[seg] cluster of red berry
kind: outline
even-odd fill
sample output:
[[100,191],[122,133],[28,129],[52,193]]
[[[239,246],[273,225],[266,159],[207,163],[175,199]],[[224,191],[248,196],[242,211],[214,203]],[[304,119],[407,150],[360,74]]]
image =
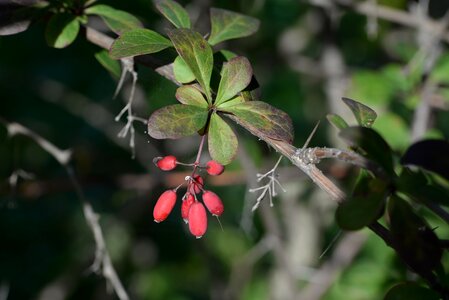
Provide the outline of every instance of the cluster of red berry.
[[[178,164],[193,167],[193,171],[192,176],[187,176],[185,180],[187,183],[187,190],[182,198],[181,215],[185,222],[189,224],[189,231],[197,238],[201,238],[205,233],[207,229],[207,216],[205,206],[213,216],[220,216],[224,211],[224,206],[220,198],[214,192],[203,189],[204,181],[202,177],[194,172],[199,168],[204,168],[209,175],[216,176],[222,174],[224,170],[224,166],[213,160],[207,162],[206,166],[200,166],[199,163],[189,164],[179,163],[174,155],[168,156],[155,158],[154,162],[159,169],[166,171],[173,170]],[[166,219],[173,209],[175,205],[177,197],[177,191],[184,183],[174,189],[165,191],[161,195],[157,201],[153,211],[154,221],[158,223]],[[197,195],[202,192],[202,202],[198,201]]]

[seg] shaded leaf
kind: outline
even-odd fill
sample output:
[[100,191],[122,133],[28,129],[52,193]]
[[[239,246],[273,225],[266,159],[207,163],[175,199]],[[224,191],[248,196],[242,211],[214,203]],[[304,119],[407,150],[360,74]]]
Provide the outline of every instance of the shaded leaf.
[[226,40],[244,37],[248,36],[254,33],[258,30],[260,21],[256,19],[245,15],[222,9],[215,8],[211,8],[210,12],[211,24],[211,33],[208,41],[211,45],[215,45],[221,42]]
[[124,57],[128,57],[153,53],[155,53],[172,46],[171,42],[167,39],[161,35],[153,31],[148,29],[139,28],[124,32],[121,36],[114,41],[110,49],[110,53],[111,57],[115,59],[119,59]]
[[56,14],[51,17],[46,27],[45,37],[48,45],[55,48],[62,48],[66,47],[72,43],[76,38],[78,34],[80,26],[79,22],[76,17],[70,14],[60,13],[62,14]]
[[207,109],[208,108],[208,104],[202,93],[196,88],[192,85],[185,85],[180,87],[179,87],[176,92],[176,96],[177,100],[183,104],[191,105],[196,106],[202,107]]
[[211,103],[210,82],[213,66],[213,55],[211,47],[209,45],[199,33],[188,29],[176,29],[169,32],[169,36],[175,47],[178,53],[184,60],[205,92],[208,102]]
[[191,28],[191,22],[188,14],[186,10],[178,3],[174,1],[170,0],[161,0],[157,2],[156,6],[163,16],[169,20],[172,24],[178,28]]
[[238,141],[233,131],[230,127],[217,113],[213,113],[211,116],[208,132],[208,145],[210,154],[213,159],[220,163],[224,165],[229,164],[235,157],[237,153],[238,145]]
[[230,99],[247,87],[251,80],[252,76],[252,68],[247,58],[241,56],[233,58],[228,62],[224,62],[221,74],[221,79],[218,90],[215,102],[215,105],[219,106],[222,103]]
[[363,151],[367,158],[373,161],[378,163],[388,174],[394,176],[393,161],[392,152],[389,146],[381,136],[377,132],[372,129],[363,127],[348,127],[341,130],[339,135],[345,140],[353,147],[363,150]]
[[96,53],[95,52],[95,57],[100,64],[111,73],[116,77],[119,78],[121,73],[121,67],[119,62],[118,61],[111,58],[107,50],[102,49]]
[[349,127],[349,126],[345,120],[340,116],[336,114],[327,114],[327,116],[326,117],[330,124],[334,126],[337,130],[341,130],[345,128]]
[[411,145],[401,159],[401,165],[414,165],[436,173],[440,175],[449,180],[449,142],[442,140],[424,140]]
[[437,203],[442,206],[449,207],[449,191],[438,185],[436,183],[430,184],[425,176],[422,172],[414,172],[407,168],[404,168],[402,172],[397,181],[397,187],[399,191],[405,194],[415,201],[421,204],[428,205],[433,203]]
[[98,4],[87,8],[85,11],[86,14],[92,14],[100,16],[109,28],[115,33],[120,34],[126,31],[137,28],[143,27],[142,23],[135,17],[131,14],[127,12],[120,10],[114,8],[110,6],[102,4]]
[[178,82],[183,83],[187,83],[191,82],[195,80],[195,76],[185,62],[181,56],[177,56],[173,64],[173,70],[175,78]]
[[437,300],[441,299],[440,295],[435,291],[425,287],[421,286],[416,283],[409,282],[407,283],[401,283],[394,286],[388,291],[383,300],[420,300],[424,299],[429,300]]
[[232,113],[235,117],[234,120],[239,124],[255,135],[260,136],[265,136],[272,139],[285,141],[289,143],[293,142],[293,126],[290,117],[284,112],[262,101],[250,101],[242,103],[220,110]]
[[429,274],[433,270],[440,265],[440,260],[442,255],[442,251],[439,240],[434,232],[422,218],[416,214],[407,202],[397,196],[394,196],[389,199],[388,210],[391,234],[395,243],[395,249],[401,258],[416,272],[423,274]]
[[380,217],[385,202],[385,198],[387,194],[387,187],[386,183],[378,179],[374,179],[364,175],[359,181],[356,186],[353,196],[349,198],[338,206],[335,215],[337,224],[344,230],[359,230],[369,225]]
[[0,36],[17,34],[24,31],[28,29],[33,19],[40,8],[31,6],[39,2],[40,1],[27,1],[27,3],[16,3],[12,1],[6,2],[0,4]]
[[172,105],[166,106],[154,112],[150,117],[148,121],[148,134],[155,139],[175,139],[192,135],[205,126],[209,112],[206,109],[195,106],[179,104]]
[[359,125],[361,126],[370,128],[374,123],[374,122],[377,117],[377,116],[376,112],[367,106],[357,101],[347,98],[342,97],[342,99],[345,104],[350,108],[354,115]]

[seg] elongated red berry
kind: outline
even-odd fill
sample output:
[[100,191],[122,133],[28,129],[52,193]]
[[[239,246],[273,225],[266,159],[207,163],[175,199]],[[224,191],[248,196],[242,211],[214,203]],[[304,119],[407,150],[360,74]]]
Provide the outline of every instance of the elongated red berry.
[[164,171],[168,171],[172,170],[176,167],[177,161],[176,157],[172,155],[167,155],[169,156],[162,157],[158,157],[153,160],[157,167],[162,170]]
[[201,238],[205,233],[207,229],[207,218],[206,211],[203,204],[200,202],[194,202],[191,206],[189,212],[188,219],[189,225],[189,229],[192,235],[193,235],[197,238]]
[[213,160],[207,162],[206,166],[207,168],[207,173],[210,175],[216,176],[221,175],[224,171],[224,166],[221,164]]
[[218,195],[211,191],[204,191],[202,198],[205,205],[211,214],[215,216],[220,216],[224,211],[224,206],[221,200],[218,196]]
[[195,200],[194,196],[190,193],[186,193],[185,199],[183,200],[181,208],[181,215],[183,219],[187,224],[188,222],[188,216],[191,205],[195,202]]
[[203,178],[199,175],[194,175],[193,178],[192,182],[189,185],[189,192],[193,194],[197,194],[201,192],[202,188],[203,188],[204,182]]
[[153,213],[154,221],[158,223],[164,221],[168,216],[172,210],[176,202],[176,192],[173,190],[168,190],[161,194],[161,195],[158,199],[154,208]]

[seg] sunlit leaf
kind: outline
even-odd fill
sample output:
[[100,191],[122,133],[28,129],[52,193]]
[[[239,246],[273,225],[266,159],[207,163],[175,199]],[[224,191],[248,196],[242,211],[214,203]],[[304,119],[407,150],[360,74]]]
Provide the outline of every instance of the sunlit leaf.
[[394,286],[388,291],[383,300],[424,300],[422,299],[431,300],[437,300],[441,299],[440,295],[435,291],[425,287],[421,286],[416,283],[409,282],[407,283],[401,283]]
[[191,28],[191,22],[188,14],[186,10],[178,3],[174,1],[170,0],[159,0],[156,4],[157,9],[161,12],[162,15],[166,18],[174,25],[178,28]]
[[342,99],[345,104],[350,108],[354,115],[359,125],[361,126],[370,128],[374,123],[374,122],[377,117],[377,116],[376,112],[367,106],[357,101],[347,98],[342,97]]
[[235,157],[237,153],[238,145],[238,141],[233,131],[230,127],[217,113],[213,113],[211,117],[210,122],[208,134],[208,145],[210,154],[213,159],[220,163],[224,165],[229,164]]
[[211,8],[210,12],[211,18],[211,34],[208,41],[211,45],[215,45],[221,42],[226,40],[244,37],[248,36],[254,33],[258,30],[259,26],[259,21],[256,19],[245,15],[222,9],[215,8]]
[[272,139],[285,141],[289,143],[293,142],[293,126],[290,117],[284,112],[262,101],[250,101],[238,104],[221,110],[232,113],[235,117],[234,120],[239,124],[255,135],[260,136],[265,136]]
[[366,153],[367,158],[373,161],[378,163],[388,174],[394,176],[393,161],[392,152],[390,147],[385,141],[377,132],[372,129],[364,127],[348,127],[341,130],[339,135],[345,140],[353,147]]
[[116,60],[112,59],[109,55],[108,51],[103,49],[95,53],[95,57],[100,64],[117,78],[120,77],[121,72],[121,68],[120,63]]
[[191,85],[186,85],[179,87],[176,92],[176,97],[178,101],[184,104],[202,107],[204,108],[208,108],[208,104],[206,100],[203,95],[198,89]]
[[178,53],[184,60],[205,92],[208,100],[210,103],[212,100],[210,90],[210,82],[213,66],[213,55],[211,47],[209,45],[199,33],[188,29],[176,29],[169,32],[169,36],[175,47]]
[[230,100],[225,102],[225,103],[220,104],[220,109],[225,109],[232,106],[246,102],[246,101],[242,96],[238,96]]
[[344,202],[338,206],[335,216],[337,224],[344,230],[358,230],[369,225],[380,217],[385,201],[387,184],[379,179],[374,179],[366,175],[363,175],[357,184],[353,195]]
[[390,226],[390,231],[395,244],[395,249],[401,258],[411,267],[417,272],[429,273],[440,265],[440,261],[442,254],[442,250],[440,246],[440,241],[434,232],[424,220],[424,219],[416,214],[408,203],[397,196],[394,196],[389,199],[388,210]]
[[425,169],[436,173],[440,175],[449,180],[449,143],[444,140],[424,140],[411,145],[401,159],[401,165],[411,165],[418,166]]
[[114,41],[112,45],[110,50],[110,54],[112,58],[117,59],[125,57],[129,57],[159,52],[160,51],[173,45],[170,43],[172,42],[161,35],[153,31],[148,29],[139,28],[124,32],[121,36]]
[[336,114],[327,114],[327,116],[326,117],[330,124],[334,126],[337,130],[341,130],[345,128],[349,127],[349,126],[345,120],[340,116]]
[[47,25],[45,34],[46,40],[48,45],[55,48],[62,48],[66,47],[72,43],[76,38],[78,34],[80,27],[79,21],[77,19],[74,15],[63,13],[59,13],[61,14],[56,14],[51,17]]
[[190,69],[181,56],[177,56],[173,64],[173,70],[175,78],[178,82],[183,83],[187,83],[191,82],[195,80],[195,76]]
[[221,74],[221,79],[218,90],[215,102],[215,105],[219,106],[222,103],[232,98],[238,93],[247,87],[251,80],[252,76],[252,68],[247,58],[240,56],[232,59],[228,62],[224,62]]
[[87,8],[85,11],[86,14],[92,14],[100,16],[109,28],[116,33],[119,34],[132,29],[143,27],[142,23],[135,17],[131,14],[127,12],[120,10],[114,8],[110,6],[102,4],[98,4]]
[[223,56],[226,60],[227,61],[231,60],[231,59],[236,57],[239,56],[235,53],[229,50],[223,49],[218,52],[222,55],[223,55]]
[[148,121],[148,134],[155,139],[175,139],[192,135],[204,127],[207,120],[208,112],[206,109],[196,106],[178,104],[166,106],[154,112],[150,117]]

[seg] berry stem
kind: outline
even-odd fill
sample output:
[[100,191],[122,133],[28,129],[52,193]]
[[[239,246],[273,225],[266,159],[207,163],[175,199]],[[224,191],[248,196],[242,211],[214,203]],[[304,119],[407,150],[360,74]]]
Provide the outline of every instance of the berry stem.
[[203,135],[201,139],[200,146],[199,144],[199,149],[197,154],[196,161],[195,159],[192,175],[192,179],[199,165],[202,152],[206,136],[207,135]]

